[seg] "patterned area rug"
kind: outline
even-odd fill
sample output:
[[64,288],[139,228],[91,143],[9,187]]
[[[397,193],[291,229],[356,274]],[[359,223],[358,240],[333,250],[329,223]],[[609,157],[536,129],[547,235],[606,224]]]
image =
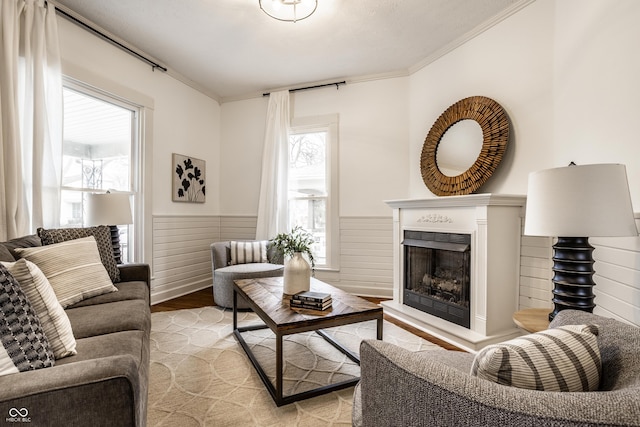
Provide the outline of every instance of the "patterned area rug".
[[[149,387],[148,426],[279,426],[351,426],[351,414],[353,387],[280,407],[276,406],[252,365],[232,333],[232,311],[213,307],[152,313],[150,382]],[[284,387],[286,395],[359,376],[359,366],[353,362],[314,332],[287,336],[284,342]],[[275,375],[275,335],[267,329],[242,333],[272,381]],[[376,325],[375,320],[326,330],[352,351],[357,353],[361,340],[375,338]],[[384,340],[415,351],[431,350],[440,348],[390,323],[384,321]],[[253,325],[261,322],[253,312],[243,312],[238,315],[240,325]]]

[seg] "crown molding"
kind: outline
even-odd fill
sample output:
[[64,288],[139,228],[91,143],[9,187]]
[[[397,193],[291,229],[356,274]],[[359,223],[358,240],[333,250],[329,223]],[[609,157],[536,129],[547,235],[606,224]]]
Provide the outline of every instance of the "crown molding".
[[435,52],[412,66],[408,68],[408,73],[411,75],[427,66],[478,36],[489,29],[516,13],[537,0],[522,0],[515,3],[510,7],[504,10],[499,14],[484,22],[455,40]]

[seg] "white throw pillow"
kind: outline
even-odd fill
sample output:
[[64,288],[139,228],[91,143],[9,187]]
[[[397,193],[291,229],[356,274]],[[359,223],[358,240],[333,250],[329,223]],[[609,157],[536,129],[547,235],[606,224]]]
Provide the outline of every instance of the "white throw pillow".
[[40,247],[15,249],[19,255],[37,265],[49,281],[61,306],[65,308],[85,299],[103,294],[117,291],[101,261],[96,242],[94,236],[88,237]]
[[68,316],[57,299],[56,295],[48,280],[39,268],[33,263],[25,259],[21,259],[16,262],[6,262],[2,263],[19,283],[21,288],[29,300],[41,323],[43,330],[56,359],[77,354],[76,349],[76,343]]
[[92,236],[96,239],[99,254],[102,262],[113,283],[120,282],[120,273],[114,255],[114,243],[112,240],[110,226],[102,226],[75,228],[62,228],[50,229],[38,228],[37,233],[43,246],[49,245]]
[[231,260],[230,265],[252,263],[268,263],[267,252],[267,241],[230,241]]
[[597,341],[598,328],[594,325],[567,325],[516,338],[499,344],[489,345],[476,354],[470,374],[504,385],[534,390],[575,392],[594,391],[598,389],[601,375],[601,358]]

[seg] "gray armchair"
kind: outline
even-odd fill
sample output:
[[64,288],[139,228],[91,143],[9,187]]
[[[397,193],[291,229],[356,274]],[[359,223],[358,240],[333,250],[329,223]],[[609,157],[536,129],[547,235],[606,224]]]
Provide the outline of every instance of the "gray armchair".
[[602,377],[599,392],[550,392],[529,390],[504,386],[469,375],[474,354],[439,350],[414,353],[388,343],[368,340],[361,343],[361,380],[354,393],[353,422],[354,426],[533,426],[590,426],[601,425],[640,426],[640,328],[582,311],[564,310],[557,315],[550,327],[574,324],[598,324],[600,329],[598,342],[602,358]]
[[[255,263],[231,265],[230,241],[211,243],[211,255],[213,278],[213,295],[215,304],[222,307],[228,308],[232,308],[233,288],[234,280],[268,277],[277,277],[282,276],[284,271],[283,258],[282,254],[277,251],[270,242],[267,246],[267,253],[268,263]],[[238,308],[244,310],[249,309],[249,307],[242,298],[238,298]]]

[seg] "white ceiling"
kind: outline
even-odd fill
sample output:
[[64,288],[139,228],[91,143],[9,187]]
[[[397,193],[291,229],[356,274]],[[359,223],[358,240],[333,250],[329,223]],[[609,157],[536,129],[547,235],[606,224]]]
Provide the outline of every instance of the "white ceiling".
[[428,63],[524,6],[533,0],[319,0],[316,13],[305,20],[291,23],[274,20],[261,11],[257,0],[192,0],[179,2],[174,0],[56,0],[61,4],[157,59],[179,78],[191,81],[204,92],[221,101],[243,98],[276,89],[297,87],[337,80],[350,80],[392,75],[405,75]]

